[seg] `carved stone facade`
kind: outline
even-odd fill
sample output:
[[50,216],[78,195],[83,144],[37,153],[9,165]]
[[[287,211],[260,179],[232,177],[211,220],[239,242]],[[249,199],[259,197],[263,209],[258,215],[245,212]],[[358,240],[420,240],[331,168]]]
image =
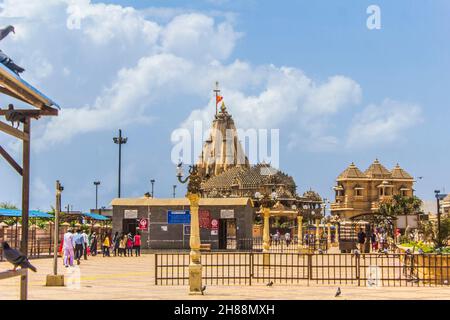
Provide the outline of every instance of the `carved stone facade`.
[[400,195],[408,197],[413,196],[414,191],[413,187],[415,179],[398,165],[391,170],[387,169],[376,159],[364,173],[353,163],[343,172],[338,176],[336,186],[334,187],[335,193],[335,202],[331,204],[331,210],[332,214],[337,214],[342,219],[351,219],[376,213],[381,202],[387,200],[391,199],[393,195]]

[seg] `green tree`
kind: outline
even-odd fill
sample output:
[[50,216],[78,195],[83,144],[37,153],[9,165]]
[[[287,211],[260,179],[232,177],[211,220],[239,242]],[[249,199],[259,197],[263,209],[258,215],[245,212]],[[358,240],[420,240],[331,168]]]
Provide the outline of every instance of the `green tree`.
[[439,241],[438,232],[437,221],[424,221],[419,224],[419,230],[423,235],[426,241],[431,241],[436,248],[446,247],[450,238],[450,217],[446,216],[446,217],[441,218],[441,229],[440,227],[441,234],[441,238]]
[[0,208],[3,209],[12,209],[17,210],[18,208],[14,204],[7,202],[0,202]]

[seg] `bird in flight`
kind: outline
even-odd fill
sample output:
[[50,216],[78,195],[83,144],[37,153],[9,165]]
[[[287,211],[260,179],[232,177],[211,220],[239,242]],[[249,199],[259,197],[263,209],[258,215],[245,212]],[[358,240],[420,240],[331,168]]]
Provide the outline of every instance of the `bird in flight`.
[[[0,63],[4,64],[5,66],[18,75],[23,72],[26,70],[14,63],[14,61],[7,55],[2,51],[0,49]],[[0,30],[0,41],[7,37],[11,32],[15,34],[15,30],[14,26],[10,25],[5,28],[1,29]]]
[[28,260],[27,256],[23,254],[19,251],[10,247],[8,243],[5,240],[2,244],[4,258],[9,262],[14,265],[14,267],[13,271],[15,271],[19,265],[22,269],[24,268],[28,268],[32,270],[33,272],[37,272],[37,270],[33,265],[32,266]]

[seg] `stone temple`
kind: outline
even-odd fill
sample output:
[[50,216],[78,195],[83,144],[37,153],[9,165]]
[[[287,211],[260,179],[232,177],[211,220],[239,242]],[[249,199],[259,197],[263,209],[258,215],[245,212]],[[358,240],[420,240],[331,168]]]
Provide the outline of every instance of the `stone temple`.
[[314,208],[319,207],[322,202],[321,196],[311,190],[301,196],[296,193],[297,186],[293,178],[289,175],[272,167],[267,163],[250,164],[238,135],[234,120],[223,103],[213,122],[209,137],[204,144],[202,152],[197,163],[198,168],[203,180],[202,187],[202,198],[236,198],[247,197],[256,200],[254,195],[258,192],[262,194],[270,194],[275,191],[280,202],[289,207],[293,205],[308,205]]

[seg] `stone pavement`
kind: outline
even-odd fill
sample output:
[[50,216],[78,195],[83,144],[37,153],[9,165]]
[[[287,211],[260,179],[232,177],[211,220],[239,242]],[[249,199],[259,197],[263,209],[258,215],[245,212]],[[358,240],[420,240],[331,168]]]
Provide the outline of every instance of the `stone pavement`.
[[[30,272],[29,299],[69,300],[126,299],[173,299],[177,300],[206,299],[238,299],[242,300],[247,299],[312,299],[316,300],[321,299],[355,300],[362,299],[450,299],[450,287],[392,287],[374,288],[341,286],[342,298],[333,298],[338,285],[322,286],[299,286],[275,285],[269,288],[264,285],[246,286],[212,286],[207,288],[205,296],[189,296],[187,286],[155,286],[154,269],[154,255],[148,254],[141,257],[90,257],[88,261],[82,261],[79,269],[75,268],[70,271],[79,270],[81,279],[79,283],[75,282],[65,287],[45,287],[45,281],[46,275],[52,272],[52,259],[40,259],[31,261],[38,269],[37,273]],[[0,280],[0,300],[19,299],[19,278]],[[0,272],[11,268],[7,262],[0,262]],[[70,272],[63,267],[60,259],[59,272]],[[70,278],[66,276],[66,282]]]

